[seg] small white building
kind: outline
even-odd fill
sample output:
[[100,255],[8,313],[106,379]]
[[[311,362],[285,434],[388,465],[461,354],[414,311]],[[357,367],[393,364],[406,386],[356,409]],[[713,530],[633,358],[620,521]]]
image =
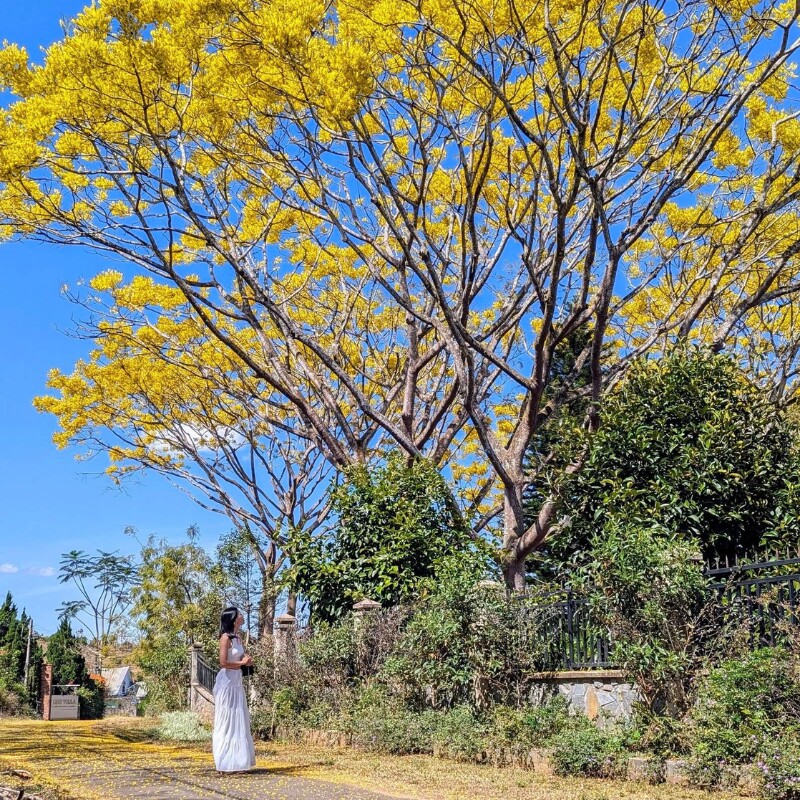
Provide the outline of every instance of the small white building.
[[130,667],[124,666],[115,668],[103,669],[101,674],[105,682],[105,704],[104,715],[109,716],[119,715],[136,716],[139,702],[146,696],[147,691],[145,683],[134,683]]
[[105,684],[105,693],[106,697],[126,697],[134,684],[130,666],[123,666],[122,667],[102,669],[101,674]]

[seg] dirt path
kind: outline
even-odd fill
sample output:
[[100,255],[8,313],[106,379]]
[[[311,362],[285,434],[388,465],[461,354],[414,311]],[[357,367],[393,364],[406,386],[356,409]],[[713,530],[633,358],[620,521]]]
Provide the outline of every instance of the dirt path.
[[296,767],[259,757],[256,769],[246,774],[223,776],[216,775],[209,752],[199,748],[136,741],[91,722],[54,722],[1,720],[0,725],[0,762],[3,766],[28,769],[38,778],[61,788],[75,797],[108,800],[295,800],[387,800],[387,795],[298,776]]
[[656,786],[619,781],[550,777],[516,768],[457,763],[428,756],[387,756],[344,748],[321,748],[298,743],[257,743],[257,771],[248,775],[220,777],[214,771],[209,745],[153,742],[152,719],[114,718],[97,722],[44,723],[38,720],[0,719],[0,769],[28,769],[35,783],[46,788],[48,800],[401,800],[602,800],[739,800],[739,794],[716,792],[712,794],[677,786]]

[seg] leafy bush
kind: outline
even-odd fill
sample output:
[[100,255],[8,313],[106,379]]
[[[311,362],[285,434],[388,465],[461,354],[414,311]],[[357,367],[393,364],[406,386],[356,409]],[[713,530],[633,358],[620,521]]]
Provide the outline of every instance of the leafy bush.
[[627,763],[623,757],[626,747],[625,737],[623,732],[612,729],[600,729],[586,717],[576,716],[553,737],[548,741],[551,748],[551,760],[556,774],[562,776],[576,776],[601,778],[619,776],[623,771]]
[[631,737],[637,749],[650,753],[662,759],[687,754],[690,745],[687,726],[684,720],[654,713],[643,704],[637,704],[632,722]]
[[275,735],[276,729],[275,722],[271,706],[267,704],[256,706],[251,712],[251,728],[254,738],[262,740],[271,740]]
[[354,745],[375,752],[395,754],[432,753],[434,732],[436,728],[436,714],[430,711],[417,713],[401,707],[385,708],[373,707],[368,710],[363,710],[349,719],[348,732]]
[[333,698],[315,697],[312,690],[293,685],[274,690],[270,698],[253,710],[251,719],[253,732],[258,738],[271,739],[276,736],[286,739],[294,739],[301,735],[304,730],[344,730],[345,709],[351,701],[351,691],[339,693]]
[[304,705],[302,696],[296,687],[288,686],[277,690],[273,693],[272,700],[272,710],[278,724],[283,721],[295,718],[303,711]]
[[587,570],[594,616],[610,630],[615,644],[612,660],[635,677],[645,701],[651,708],[680,716],[688,707],[691,676],[704,658],[705,639],[701,613],[706,601],[706,581],[697,560],[698,551],[695,545],[670,536],[668,531],[643,519],[632,517],[626,520],[610,520],[594,545],[594,562]]
[[469,706],[457,706],[439,716],[433,736],[433,741],[438,754],[456,760],[467,761],[475,759],[477,755],[486,749],[489,732],[487,725],[481,721]]
[[508,598],[501,585],[484,582],[485,566],[479,559],[455,557],[443,562],[440,578],[416,604],[394,651],[385,661],[378,677],[406,702],[415,707],[448,708],[467,703],[483,710],[497,704],[517,705],[528,693],[532,674],[542,668],[544,652],[551,644],[540,632],[545,619],[536,607],[536,597]]
[[210,739],[212,734],[211,730],[203,724],[198,714],[190,711],[178,711],[162,714],[160,720],[157,735],[160,739],[172,741],[206,741]]
[[86,678],[83,686],[76,690],[79,700],[80,715],[81,719],[99,719],[103,716],[105,703],[103,687],[90,678]]
[[766,800],[800,800],[800,746],[796,732],[783,735],[767,744],[757,763],[761,776],[760,796]]
[[718,781],[725,765],[751,763],[767,744],[787,731],[800,730],[800,688],[794,658],[785,650],[774,648],[764,648],[720,664],[701,682],[691,714],[692,761],[696,782],[703,784],[712,784]]
[[30,709],[26,704],[26,693],[23,685],[16,683],[6,684],[0,681],[0,717],[5,716],[18,716],[26,713],[30,713]]
[[570,715],[568,701],[562,695],[558,695],[541,706],[523,709],[517,709],[500,706],[495,709],[491,718],[491,741],[494,746],[528,751],[532,748],[545,746],[566,728],[574,722]]
[[434,601],[427,608],[423,607],[413,617],[403,635],[399,647],[384,663],[379,679],[394,687],[395,691],[404,701],[417,706],[448,707],[467,700],[470,692],[472,674],[469,661],[467,630],[467,621],[456,610],[441,606]]
[[338,520],[331,537],[314,538],[304,532],[293,533],[288,544],[292,565],[284,577],[292,588],[310,601],[314,621],[334,621],[347,615],[354,602],[369,597],[386,605],[396,605],[416,598],[423,580],[435,576],[444,555],[471,549],[471,538],[450,489],[436,468],[429,461],[419,460],[409,466],[401,455],[393,455],[378,469],[356,466],[345,471],[345,481],[332,490],[331,503]]
[[357,653],[357,646],[353,622],[351,618],[333,624],[321,623],[315,627],[312,635],[300,646],[300,654],[303,665],[315,674],[320,681],[334,685],[345,684],[355,673],[355,664]]
[[147,681],[148,693],[141,706],[142,712],[148,715],[157,716],[163,713],[184,708],[186,704],[186,687],[188,683],[189,660],[185,646],[163,639],[158,639],[148,642],[147,647],[141,647],[137,654],[138,665],[142,670]]
[[358,622],[358,631],[352,616],[333,624],[321,623],[315,627],[313,634],[302,643],[300,649],[301,662],[315,684],[335,688],[352,684],[355,680],[368,679],[376,675],[390,655],[397,649],[410,609],[402,606],[373,611]]

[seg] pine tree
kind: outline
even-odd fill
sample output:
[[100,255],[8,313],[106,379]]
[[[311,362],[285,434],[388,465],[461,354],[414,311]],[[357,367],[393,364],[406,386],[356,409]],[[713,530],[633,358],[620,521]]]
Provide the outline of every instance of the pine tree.
[[65,684],[83,684],[88,676],[84,659],[79,650],[79,643],[72,630],[69,619],[63,618],[57,631],[49,638],[46,656],[48,662],[52,667],[52,679],[54,685]]
[[27,627],[27,619],[23,613],[24,622],[17,618],[17,608],[9,591],[0,610],[0,684],[6,686],[19,683],[23,680],[25,653],[25,641],[23,629],[23,624]]

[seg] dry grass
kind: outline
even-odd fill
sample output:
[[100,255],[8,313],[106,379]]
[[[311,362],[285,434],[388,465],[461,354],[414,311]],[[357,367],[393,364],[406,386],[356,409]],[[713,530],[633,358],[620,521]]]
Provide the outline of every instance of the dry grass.
[[[258,743],[258,767],[292,777],[319,779],[416,800],[562,800],[733,800],[737,795],[705,792],[676,787],[643,785],[624,782],[551,778],[520,769],[455,763],[425,756],[380,756],[349,749],[325,749],[304,745]],[[59,786],[62,795],[50,795],[56,800],[130,796],[130,786],[115,793],[115,780],[130,782],[132,774],[151,775],[174,769],[184,774],[195,774],[207,784],[213,774],[209,744],[176,744],[153,741],[156,728],[153,720],[114,718],[105,721],[49,723],[27,720],[4,720],[0,726],[0,768],[28,769],[42,786]],[[120,775],[109,782],[109,765],[126,764],[128,770],[116,770]],[[96,789],[102,777],[102,792]]]
[[706,792],[679,787],[646,785],[620,781],[557,778],[541,776],[530,771],[511,767],[498,768],[486,765],[462,764],[426,756],[381,756],[350,749],[319,749],[306,746],[269,743],[258,747],[265,755],[295,765],[301,774],[339,783],[346,783],[416,800],[544,800],[731,800],[739,795]]

